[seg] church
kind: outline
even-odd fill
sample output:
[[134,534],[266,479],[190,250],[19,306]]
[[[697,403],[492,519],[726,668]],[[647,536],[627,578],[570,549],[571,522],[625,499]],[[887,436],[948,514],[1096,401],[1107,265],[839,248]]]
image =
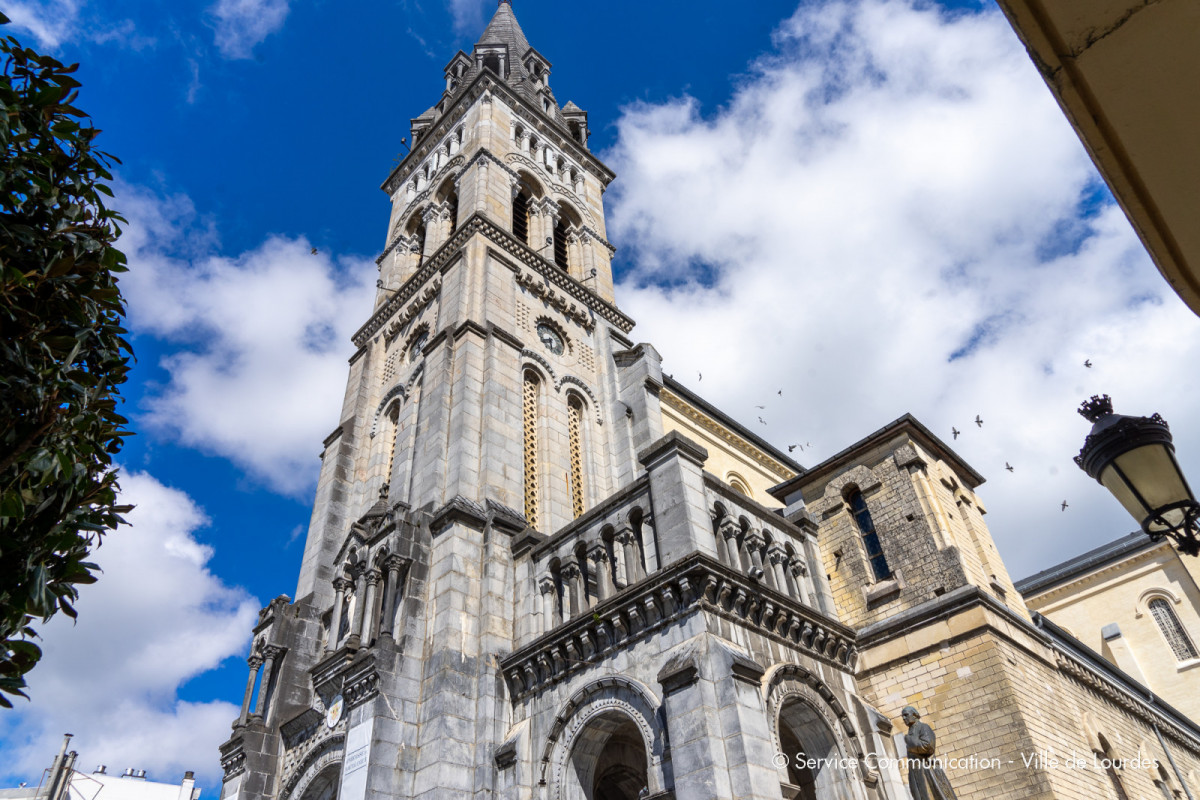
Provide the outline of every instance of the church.
[[906,414],[814,467],[803,467],[664,373],[659,352],[633,336],[634,322],[616,304],[602,197],[614,174],[588,149],[589,115],[572,101],[560,105],[551,87],[551,63],[526,40],[508,0],[502,1],[471,53],[457,52],[446,66],[441,98],[412,121],[412,149],[382,185],[392,205],[375,302],[355,336],[342,412],[324,441],[318,487],[294,599],[282,594],[260,612],[240,714],[220,752],[224,800],[484,800],[716,800],[971,798],[1200,798],[1200,726],[1025,604],[1010,578],[984,523],[983,478],[919,421]]

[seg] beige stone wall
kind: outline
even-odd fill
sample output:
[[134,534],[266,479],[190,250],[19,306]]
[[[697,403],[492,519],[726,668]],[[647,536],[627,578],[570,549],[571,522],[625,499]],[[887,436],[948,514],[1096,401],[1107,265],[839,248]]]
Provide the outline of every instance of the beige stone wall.
[[704,469],[737,488],[739,483],[753,500],[769,508],[779,508],[779,502],[768,493],[768,489],[794,476],[796,473],[726,426],[691,405],[684,399],[665,389],[660,393],[664,432],[676,431],[706,448],[709,456]]
[[[1091,754],[1101,733],[1119,759],[1157,759],[1169,773],[1171,790],[1180,788],[1148,716],[1135,713],[1114,700],[1120,694],[1101,692],[1057,666],[1053,650],[1032,630],[979,605],[941,620],[933,621],[863,652],[857,677],[862,695],[904,730],[899,711],[908,704],[917,707],[938,736],[938,754],[944,758],[999,759],[999,765],[955,765],[946,771],[960,798],[1067,798],[1085,800],[1115,797],[1107,775],[1093,766]],[[1154,781],[1158,773],[1128,765],[1119,773],[1130,799],[1162,797]],[[1159,725],[1183,776],[1200,767],[1197,743],[1173,736],[1167,725]],[[1059,759],[1057,763],[1024,763],[1040,756]],[[1078,766],[1067,762],[1073,753],[1084,760]]]
[[[1148,609],[1149,600],[1158,597],[1167,600],[1193,645],[1200,649],[1200,600],[1195,559],[1184,559],[1167,542],[1150,549],[1141,551],[1049,590],[1026,598],[1029,607],[1042,613],[1145,685],[1152,691],[1194,719],[1200,719],[1200,659],[1178,660]],[[1106,640],[1102,634],[1104,627],[1115,624],[1121,635]]]
[[[808,509],[821,527],[820,542],[824,565],[841,619],[851,625],[868,625],[968,584],[977,586],[1028,618],[1028,613],[998,553],[983,516],[987,511],[965,476],[908,431],[901,429],[856,452],[845,464],[823,471],[823,476],[801,487]],[[884,581],[877,580],[868,560],[860,531],[846,500],[855,490],[862,493],[893,577]]]

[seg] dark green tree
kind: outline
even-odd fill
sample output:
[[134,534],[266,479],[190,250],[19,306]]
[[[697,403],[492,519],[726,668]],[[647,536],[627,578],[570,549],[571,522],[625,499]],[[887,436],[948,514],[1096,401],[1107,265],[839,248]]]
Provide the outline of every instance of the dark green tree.
[[122,523],[129,506],[119,505],[117,477],[112,461],[128,433],[118,409],[118,389],[126,378],[132,353],[122,326],[124,307],[115,276],[125,270],[125,256],[113,246],[124,220],[104,204],[113,157],[92,148],[99,132],[75,105],[79,83],[71,76],[77,68],[23,47],[13,36],[0,38],[0,379],[0,706],[12,707],[6,694],[24,696],[25,676],[41,657],[32,623],[61,611],[74,619],[78,585],[94,582],[98,567],[86,559],[105,533]]

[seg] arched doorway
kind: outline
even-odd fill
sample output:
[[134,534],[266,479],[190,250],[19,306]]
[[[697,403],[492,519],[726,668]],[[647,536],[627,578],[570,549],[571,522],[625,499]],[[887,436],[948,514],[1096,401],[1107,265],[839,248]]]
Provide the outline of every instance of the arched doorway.
[[784,701],[780,707],[778,728],[781,752],[788,756],[787,775],[783,797],[798,800],[852,800],[857,797],[852,785],[850,769],[839,768],[838,762],[842,755],[833,732],[824,718],[811,705],[799,698],[793,697]]
[[339,792],[341,761],[330,764],[320,771],[303,790],[299,800],[337,800]]
[[647,746],[636,724],[623,713],[612,711],[593,718],[579,734],[572,749],[566,798],[570,800],[637,800],[648,787]]

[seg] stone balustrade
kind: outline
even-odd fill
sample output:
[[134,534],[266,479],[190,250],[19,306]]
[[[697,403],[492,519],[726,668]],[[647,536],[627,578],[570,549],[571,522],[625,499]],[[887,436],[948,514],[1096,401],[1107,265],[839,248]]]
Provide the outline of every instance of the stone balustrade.
[[705,474],[705,487],[718,558],[722,563],[775,590],[807,605],[816,605],[815,592],[808,565],[815,554],[812,538],[804,528],[788,521],[778,514],[758,504],[712,476]]
[[647,481],[641,480],[593,509],[553,536],[536,545],[531,551],[527,577],[537,599],[532,610],[539,622],[530,633],[543,634],[582,614],[627,588],[639,583],[658,569],[658,557]]

